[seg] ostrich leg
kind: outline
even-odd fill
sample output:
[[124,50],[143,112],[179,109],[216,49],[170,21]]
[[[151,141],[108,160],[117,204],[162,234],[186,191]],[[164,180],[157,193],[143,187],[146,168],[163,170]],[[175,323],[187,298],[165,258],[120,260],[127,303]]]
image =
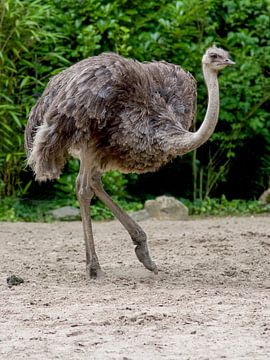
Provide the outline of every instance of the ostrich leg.
[[91,187],[97,197],[109,208],[122,224],[126,229],[129,233],[132,239],[134,244],[136,245],[135,252],[139,260],[147,269],[156,273],[158,272],[156,264],[152,261],[149,252],[147,242],[147,238],[145,233],[138,224],[125,213],[118,205],[114,203],[110,197],[105,191],[100,178],[100,174],[96,174],[92,179]]
[[77,197],[80,204],[81,214],[83,226],[86,251],[86,270],[87,274],[90,278],[94,278],[101,277],[102,273],[98,259],[95,249],[92,227],[90,210],[90,206],[91,200],[94,194],[90,187],[90,177],[89,168],[84,166],[86,165],[84,159],[81,159],[81,162],[79,174],[76,183]]

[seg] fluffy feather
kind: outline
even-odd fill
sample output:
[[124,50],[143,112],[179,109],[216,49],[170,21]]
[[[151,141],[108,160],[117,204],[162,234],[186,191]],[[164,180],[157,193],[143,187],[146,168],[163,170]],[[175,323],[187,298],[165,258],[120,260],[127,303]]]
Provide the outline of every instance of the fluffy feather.
[[196,106],[196,83],[192,75],[175,65],[164,62],[142,63],[124,58],[114,53],[104,53],[98,56],[86,59],[70,67],[52,78],[38,102],[31,111],[25,133],[25,141],[29,164],[34,170],[37,179],[41,180],[52,179],[58,177],[70,151],[76,151],[86,145],[91,148],[96,167],[102,171],[114,168],[126,172],[139,172],[154,171],[175,156],[166,150],[166,141],[170,136],[181,135],[188,131],[195,116]]

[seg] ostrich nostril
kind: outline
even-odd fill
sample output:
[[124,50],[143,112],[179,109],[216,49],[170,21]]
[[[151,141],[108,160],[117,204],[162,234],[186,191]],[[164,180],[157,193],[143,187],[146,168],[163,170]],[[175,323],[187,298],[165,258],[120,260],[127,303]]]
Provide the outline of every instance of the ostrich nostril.
[[235,65],[235,62],[229,59],[226,59],[225,61],[226,65]]

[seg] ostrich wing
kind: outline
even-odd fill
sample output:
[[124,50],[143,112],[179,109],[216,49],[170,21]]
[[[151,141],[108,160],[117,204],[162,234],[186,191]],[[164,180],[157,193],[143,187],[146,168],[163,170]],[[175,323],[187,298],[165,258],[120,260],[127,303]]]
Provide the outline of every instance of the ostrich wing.
[[[53,102],[57,107],[58,113],[74,118],[76,128],[81,129],[87,126],[97,126],[101,128],[105,127],[108,119],[119,117],[123,119],[136,115],[134,120],[149,118],[172,118],[185,129],[189,128],[195,112],[196,86],[193,77],[177,66],[163,62],[147,63],[141,63],[123,58],[115,54],[106,53],[79,62],[62,73],[57,77],[52,85],[58,90]],[[94,123],[89,124],[89,119],[95,119]]]
[[[126,59],[116,54],[110,53],[106,53],[86,59],[74,65],[52,78],[30,115],[27,134],[31,133],[30,138],[34,136],[35,128],[46,121],[52,138],[51,144],[59,142],[59,138],[67,139],[66,146],[71,147],[83,141],[87,141],[94,138],[102,140],[102,147],[105,143],[117,147],[124,147],[126,152],[130,151],[140,143],[141,152],[152,147],[154,142],[160,143],[159,137],[165,140],[171,135],[184,132],[189,128],[195,113],[196,91],[195,81],[191,75],[175,65],[162,62],[144,63]],[[31,143],[31,139],[27,142]]]

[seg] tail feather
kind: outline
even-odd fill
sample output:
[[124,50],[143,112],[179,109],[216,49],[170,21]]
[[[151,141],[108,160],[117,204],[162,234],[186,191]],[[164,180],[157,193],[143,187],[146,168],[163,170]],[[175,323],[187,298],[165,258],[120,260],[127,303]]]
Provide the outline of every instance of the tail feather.
[[[37,128],[36,132],[32,146],[28,147],[28,159],[27,163],[34,171],[36,180],[42,181],[51,180],[59,177],[62,169],[66,161],[67,156],[68,152],[67,143],[64,144],[61,138],[56,131],[55,126],[51,125],[50,126],[45,122]],[[28,143],[29,146],[29,140]]]

